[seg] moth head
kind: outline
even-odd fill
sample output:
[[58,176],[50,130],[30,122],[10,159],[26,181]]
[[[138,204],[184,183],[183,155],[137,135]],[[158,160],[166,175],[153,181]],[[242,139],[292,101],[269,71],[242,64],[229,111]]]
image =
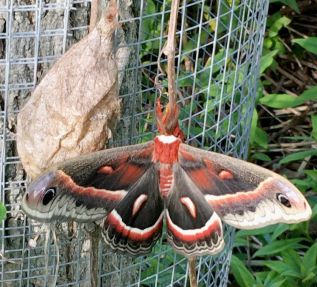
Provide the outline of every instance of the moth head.
[[159,98],[156,103],[156,115],[157,127],[160,134],[165,135],[172,135],[178,138],[182,141],[184,141],[185,137],[183,132],[182,131],[179,126],[178,118],[179,112],[179,108],[177,104],[174,104],[168,103],[164,112],[163,113],[162,106]]
[[36,179],[30,184],[25,193],[22,200],[22,210],[29,216],[39,221],[49,221],[51,215],[50,214],[52,207],[53,202],[61,191],[60,185],[58,181],[58,171],[48,171]]
[[274,200],[280,208],[282,213],[283,221],[286,223],[295,223],[307,220],[311,217],[312,212],[310,207],[307,201],[300,191],[292,184],[288,181],[281,177],[271,179],[270,187],[272,194],[272,200]]

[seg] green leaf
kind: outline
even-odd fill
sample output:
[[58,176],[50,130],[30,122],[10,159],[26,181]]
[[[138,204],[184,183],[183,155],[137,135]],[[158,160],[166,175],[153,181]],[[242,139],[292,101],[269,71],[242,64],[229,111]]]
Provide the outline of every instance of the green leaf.
[[282,274],[290,269],[289,265],[281,261],[265,261],[264,264],[266,266],[272,270],[276,271],[278,273]]
[[280,31],[282,27],[286,27],[290,24],[291,20],[285,16],[283,16],[279,18],[273,23],[274,24],[270,27],[269,32],[269,37],[272,37],[270,38],[277,36],[279,31]]
[[317,86],[315,86],[305,91],[300,95],[298,97],[286,94],[270,94],[260,98],[259,102],[262,104],[272,108],[276,108],[278,109],[295,107],[304,104],[305,102],[313,100],[313,101],[317,101]]
[[260,64],[260,72],[261,74],[268,68],[272,65],[274,60],[274,56],[278,53],[278,50],[274,50],[270,52],[261,57]]
[[301,160],[307,157],[312,156],[316,156],[317,154],[317,149],[310,149],[312,150],[303,151],[290,154],[283,158],[278,162],[281,164],[285,164],[294,161]]
[[291,179],[292,183],[296,185],[296,187],[302,191],[305,191],[311,188],[311,183],[305,179],[301,180],[303,179]]
[[277,275],[277,273],[273,271],[271,271],[267,273],[267,275],[264,280],[264,286],[267,287],[278,287],[282,286],[285,281],[286,281],[286,278],[281,278],[281,276]]
[[255,279],[251,273],[245,266],[243,262],[235,256],[233,254],[231,261],[231,271],[234,276],[240,287],[248,287],[252,286],[256,283]]
[[316,266],[317,256],[317,243],[315,243],[308,249],[303,258],[303,265],[306,270],[308,270],[312,267]]
[[275,241],[263,247],[256,252],[254,253],[254,257],[259,256],[266,256],[275,254],[288,249],[297,248],[301,246],[299,243],[301,240],[301,238],[296,238],[294,239],[288,239],[277,241]]
[[317,170],[304,170],[304,173],[309,176],[313,180],[317,182]]
[[317,114],[311,116],[312,128],[311,136],[316,140],[317,140]]
[[296,0],[270,0],[270,3],[275,3],[277,2],[282,3],[292,8],[293,10],[299,14],[300,12],[298,5]]
[[[316,270],[312,271],[314,272],[309,272],[309,274],[301,281],[304,283],[311,281],[313,280],[311,279],[315,279],[312,281],[316,282],[316,277],[317,279],[316,274]],[[317,268],[312,268],[315,269]]]
[[252,155],[252,158],[258,160],[260,160],[266,162],[270,162],[272,160],[267,154],[263,153],[259,153],[261,152],[257,153],[256,153]]
[[301,276],[300,272],[297,272],[291,269],[289,265],[282,262],[276,261],[272,261],[267,263],[264,265],[268,267],[272,270],[278,273],[282,277],[294,277],[298,279],[302,277]]
[[317,55],[317,37],[306,37],[308,38],[297,39],[293,39],[292,42],[295,43],[299,44],[302,47],[308,51]]
[[0,221],[4,220],[6,217],[6,216],[7,211],[5,206],[1,201],[0,203]]
[[261,98],[259,101],[262,104],[269,107],[274,108],[280,109],[293,107],[295,101],[297,97],[286,94],[270,94]]
[[317,216],[317,205],[315,205],[312,210],[312,218],[316,218],[314,217]]
[[276,230],[276,225],[272,225],[268,226],[256,229],[244,230],[239,230],[236,234],[237,239],[239,237],[248,236],[257,235],[268,234],[274,232],[275,228]]
[[258,127],[256,127],[255,136],[255,141],[257,144],[265,149],[267,149],[268,145],[268,136],[266,132],[262,129]]
[[291,270],[294,274],[298,274],[295,276],[300,277],[300,267],[302,263],[302,259],[301,258],[296,251],[292,249],[291,251],[290,249],[282,253],[283,261],[284,262],[289,266],[289,270]]
[[294,104],[296,105],[294,106],[298,106],[308,101],[317,101],[317,86],[313,86],[313,87],[306,90],[298,97],[296,99]]
[[278,237],[283,233],[288,230],[289,230],[289,225],[287,224],[278,224],[275,229],[272,235],[272,239],[274,240],[278,238],[276,237]]

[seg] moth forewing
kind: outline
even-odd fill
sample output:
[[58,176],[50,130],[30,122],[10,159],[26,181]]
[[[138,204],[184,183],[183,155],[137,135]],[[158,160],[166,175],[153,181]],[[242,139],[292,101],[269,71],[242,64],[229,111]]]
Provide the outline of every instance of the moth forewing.
[[180,149],[192,155],[197,167],[201,169],[200,173],[204,173],[204,178],[211,178],[204,187],[197,179],[197,185],[202,187],[206,199],[211,206],[222,218],[227,223],[235,227],[245,229],[251,229],[265,226],[276,223],[296,223],[307,220],[311,217],[311,209],[306,199],[294,185],[283,177],[271,171],[248,162],[217,153],[205,151],[182,144]]

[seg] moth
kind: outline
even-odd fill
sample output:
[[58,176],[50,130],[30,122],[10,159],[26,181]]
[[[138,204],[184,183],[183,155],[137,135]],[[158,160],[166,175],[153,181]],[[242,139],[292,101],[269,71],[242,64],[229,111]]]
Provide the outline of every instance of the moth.
[[166,223],[167,240],[176,251],[186,256],[193,256],[219,253],[224,247],[223,227],[222,222],[241,229],[253,229],[276,223],[295,223],[307,220],[311,217],[311,209],[305,198],[295,186],[280,175],[256,165],[241,160],[217,153],[202,150],[183,143],[183,136],[178,123],[178,105],[170,101],[164,113],[158,100],[156,110],[157,124],[159,133],[153,140],[145,143],[99,151],[69,160],[50,169],[36,179],[28,188],[23,198],[22,208],[27,215],[39,221],[48,222],[74,220],[80,222],[90,222],[101,221],[103,238],[108,245],[114,250],[136,255],[149,253],[162,232],[163,224]]

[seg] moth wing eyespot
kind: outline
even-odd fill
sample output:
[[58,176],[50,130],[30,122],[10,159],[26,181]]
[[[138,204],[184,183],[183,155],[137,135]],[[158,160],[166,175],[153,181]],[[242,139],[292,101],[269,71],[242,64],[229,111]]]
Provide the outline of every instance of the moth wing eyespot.
[[49,204],[54,197],[55,197],[56,193],[56,188],[52,187],[50,188],[48,188],[45,192],[45,194],[42,201],[43,205],[45,205]]
[[283,205],[289,208],[291,208],[291,204],[289,200],[284,194],[278,193],[276,195],[277,200]]

